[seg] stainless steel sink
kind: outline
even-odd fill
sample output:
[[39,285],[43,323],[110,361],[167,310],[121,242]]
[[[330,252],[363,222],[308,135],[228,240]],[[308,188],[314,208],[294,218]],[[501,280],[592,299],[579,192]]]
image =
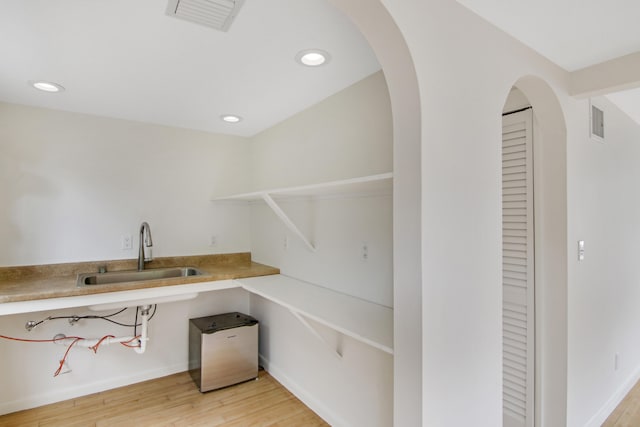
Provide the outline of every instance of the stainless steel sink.
[[201,270],[193,267],[175,267],[173,268],[167,268],[149,269],[140,271],[134,270],[109,272],[103,273],[87,273],[78,275],[77,286],[84,286],[144,281],[162,279],[183,277],[194,276],[198,276],[204,274]]

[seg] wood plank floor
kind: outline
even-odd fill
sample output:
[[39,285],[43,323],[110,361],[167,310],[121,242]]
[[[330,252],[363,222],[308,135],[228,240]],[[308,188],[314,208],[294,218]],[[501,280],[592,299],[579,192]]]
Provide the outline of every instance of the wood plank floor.
[[187,372],[173,375],[41,407],[0,416],[0,426],[41,427],[48,426],[80,427],[133,426],[224,426],[237,427],[260,426],[329,426],[324,421],[263,370],[259,372],[259,379],[223,389],[201,394]]
[[640,382],[639,380],[627,395],[602,425],[602,427],[635,427],[640,426]]

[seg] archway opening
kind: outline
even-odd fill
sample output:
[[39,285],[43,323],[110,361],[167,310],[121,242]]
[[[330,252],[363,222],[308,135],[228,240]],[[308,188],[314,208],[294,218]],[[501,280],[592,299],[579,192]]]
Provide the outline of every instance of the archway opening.
[[421,114],[418,82],[412,58],[401,32],[382,3],[357,0],[328,0],[354,22],[368,41],[378,58],[387,82],[392,107],[393,123],[393,153],[394,157],[393,214],[394,350],[394,425],[422,425],[422,363],[422,305],[421,214]]
[[[514,113],[524,116],[530,108],[532,142],[530,164],[530,205],[521,205],[530,209],[530,261],[536,260],[526,273],[532,287],[529,294],[531,309],[530,317],[525,319],[533,330],[526,331],[530,337],[529,355],[534,359],[529,361],[529,377],[533,384],[526,384],[526,392],[533,394],[526,399],[530,404],[526,415],[519,425],[526,426],[563,424],[566,419],[567,385],[567,199],[566,170],[567,166],[566,145],[566,127],[562,109],[552,89],[541,79],[531,76],[520,78],[514,85],[505,102],[504,113]],[[509,248],[511,236],[505,232],[507,213],[503,209],[503,258]],[[503,283],[503,313],[507,308],[507,301],[510,296],[510,286]],[[503,208],[509,203],[511,196],[503,177]],[[507,379],[503,383],[503,412],[507,412]],[[503,373],[511,369],[510,362],[505,358]],[[504,157],[508,154],[503,147],[503,166],[510,160]],[[508,277],[508,267],[503,267],[503,276]],[[508,322],[503,318],[503,326],[506,331]],[[503,357],[507,350],[503,346]],[[506,282],[514,283],[507,279],[502,279]],[[508,124],[505,118],[503,125]]]

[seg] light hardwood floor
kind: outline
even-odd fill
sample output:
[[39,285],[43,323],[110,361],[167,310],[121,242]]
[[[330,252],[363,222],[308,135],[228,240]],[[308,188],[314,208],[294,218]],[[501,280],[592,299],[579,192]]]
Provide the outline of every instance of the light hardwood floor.
[[632,389],[607,419],[601,427],[636,427],[640,426],[640,380]]
[[237,427],[260,426],[329,426],[325,422],[264,371],[260,371],[259,379],[223,389],[202,394],[198,390],[188,373],[186,372],[41,407],[0,416],[0,426],[32,427],[39,426],[89,427],[120,426],[226,426]]

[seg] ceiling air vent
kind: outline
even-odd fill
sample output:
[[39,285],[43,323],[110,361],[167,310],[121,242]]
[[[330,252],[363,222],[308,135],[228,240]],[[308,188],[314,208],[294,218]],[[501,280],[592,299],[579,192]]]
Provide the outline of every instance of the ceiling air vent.
[[222,31],[227,31],[243,4],[245,0],[169,0],[166,12],[167,15],[209,27]]

